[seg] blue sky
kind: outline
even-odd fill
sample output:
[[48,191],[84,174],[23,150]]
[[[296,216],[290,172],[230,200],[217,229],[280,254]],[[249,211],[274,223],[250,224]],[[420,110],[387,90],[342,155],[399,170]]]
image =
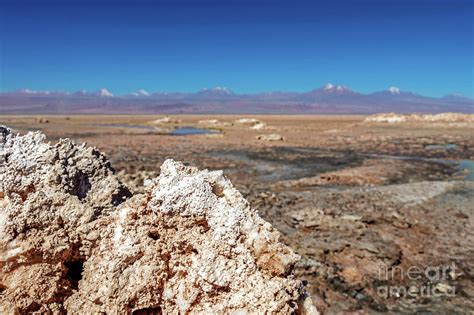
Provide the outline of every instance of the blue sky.
[[346,85],[355,90],[366,93],[387,88],[392,85],[429,96],[440,96],[454,92],[474,97],[473,76],[473,0],[362,0],[316,1],[282,0],[148,1],[99,0],[95,1],[44,1],[0,0],[0,91],[9,91],[24,88],[43,90],[96,90],[104,86],[116,94],[122,94],[142,88],[149,91],[195,91],[206,87],[225,86],[237,92],[254,92],[279,90],[296,91],[309,90],[329,82]]

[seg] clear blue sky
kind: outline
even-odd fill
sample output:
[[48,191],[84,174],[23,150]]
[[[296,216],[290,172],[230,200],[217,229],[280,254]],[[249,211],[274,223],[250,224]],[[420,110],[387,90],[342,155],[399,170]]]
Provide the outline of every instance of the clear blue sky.
[[44,1],[0,0],[0,91],[8,91],[22,88],[75,91],[81,89],[96,90],[104,86],[118,95],[142,88],[151,91],[193,91],[212,86],[226,86],[238,92],[254,92],[276,90],[306,91],[328,82],[343,84],[362,92],[382,90],[392,85],[430,96],[439,96],[454,92],[473,97],[473,1],[469,0],[352,0],[329,1],[233,0],[194,1],[174,0],[164,1],[122,0]]

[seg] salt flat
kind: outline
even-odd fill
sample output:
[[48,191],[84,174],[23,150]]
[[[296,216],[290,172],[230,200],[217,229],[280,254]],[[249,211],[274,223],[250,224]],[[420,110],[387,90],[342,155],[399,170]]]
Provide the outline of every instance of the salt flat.
[[[42,130],[52,142],[65,137],[97,147],[107,155],[121,180],[129,186],[132,192],[140,190],[144,179],[156,176],[163,161],[169,157],[200,168],[221,169],[259,212],[283,234],[283,241],[304,258],[295,271],[298,277],[307,280],[313,298],[319,309],[334,313],[357,310],[414,312],[428,309],[441,313],[462,313],[474,308],[472,301],[474,287],[472,276],[474,270],[472,244],[474,188],[469,167],[474,159],[474,127],[472,123],[448,122],[366,122],[364,116],[288,116],[178,115],[167,117],[155,115],[143,116],[92,116],[0,116],[0,122],[22,133],[32,130]],[[377,290],[385,286],[422,286],[426,284],[426,276],[411,282],[406,278],[380,279],[379,271],[396,267],[406,271],[411,267],[447,266],[454,262],[457,270],[454,276],[436,281],[433,286],[458,288],[457,295],[406,298],[394,296],[381,296]],[[185,134],[175,133],[177,128],[187,128]]]

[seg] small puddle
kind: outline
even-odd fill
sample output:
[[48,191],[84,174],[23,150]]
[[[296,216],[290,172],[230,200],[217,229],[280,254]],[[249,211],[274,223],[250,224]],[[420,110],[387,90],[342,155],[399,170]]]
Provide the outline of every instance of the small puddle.
[[146,131],[152,131],[159,134],[175,136],[196,135],[212,134],[216,134],[220,133],[219,131],[201,128],[198,128],[190,126],[177,127],[170,131],[170,129],[165,129],[159,128],[152,126],[143,125],[125,124],[97,124],[97,126],[104,127],[115,128],[138,129]]
[[443,145],[429,145],[425,146],[425,149],[430,150],[452,150],[457,149],[458,146],[455,144],[445,144]]
[[459,161],[459,168],[462,170],[467,170],[468,173],[467,174],[464,178],[465,180],[474,181],[474,161],[468,160],[463,160]]
[[169,135],[179,136],[190,135],[196,135],[211,134],[215,134],[220,133],[217,131],[189,126],[183,126],[185,127],[181,127],[175,128],[171,133],[170,131]]

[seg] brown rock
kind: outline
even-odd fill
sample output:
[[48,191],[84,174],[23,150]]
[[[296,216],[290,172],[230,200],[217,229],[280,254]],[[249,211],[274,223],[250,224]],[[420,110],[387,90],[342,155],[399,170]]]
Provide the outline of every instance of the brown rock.
[[279,242],[279,233],[264,221],[224,176],[221,172],[200,171],[169,159],[162,165],[159,177],[147,182],[145,193],[133,196],[117,179],[109,163],[101,153],[94,149],[76,145],[68,140],[63,140],[55,145],[46,144],[44,134],[36,132],[23,136],[13,135],[7,127],[0,127],[0,189],[2,193],[0,211],[0,308],[1,314],[38,312],[45,313],[130,313],[134,312],[195,313],[263,312],[276,313],[317,313],[308,296],[302,283],[294,278],[292,270],[299,257],[288,247]]

